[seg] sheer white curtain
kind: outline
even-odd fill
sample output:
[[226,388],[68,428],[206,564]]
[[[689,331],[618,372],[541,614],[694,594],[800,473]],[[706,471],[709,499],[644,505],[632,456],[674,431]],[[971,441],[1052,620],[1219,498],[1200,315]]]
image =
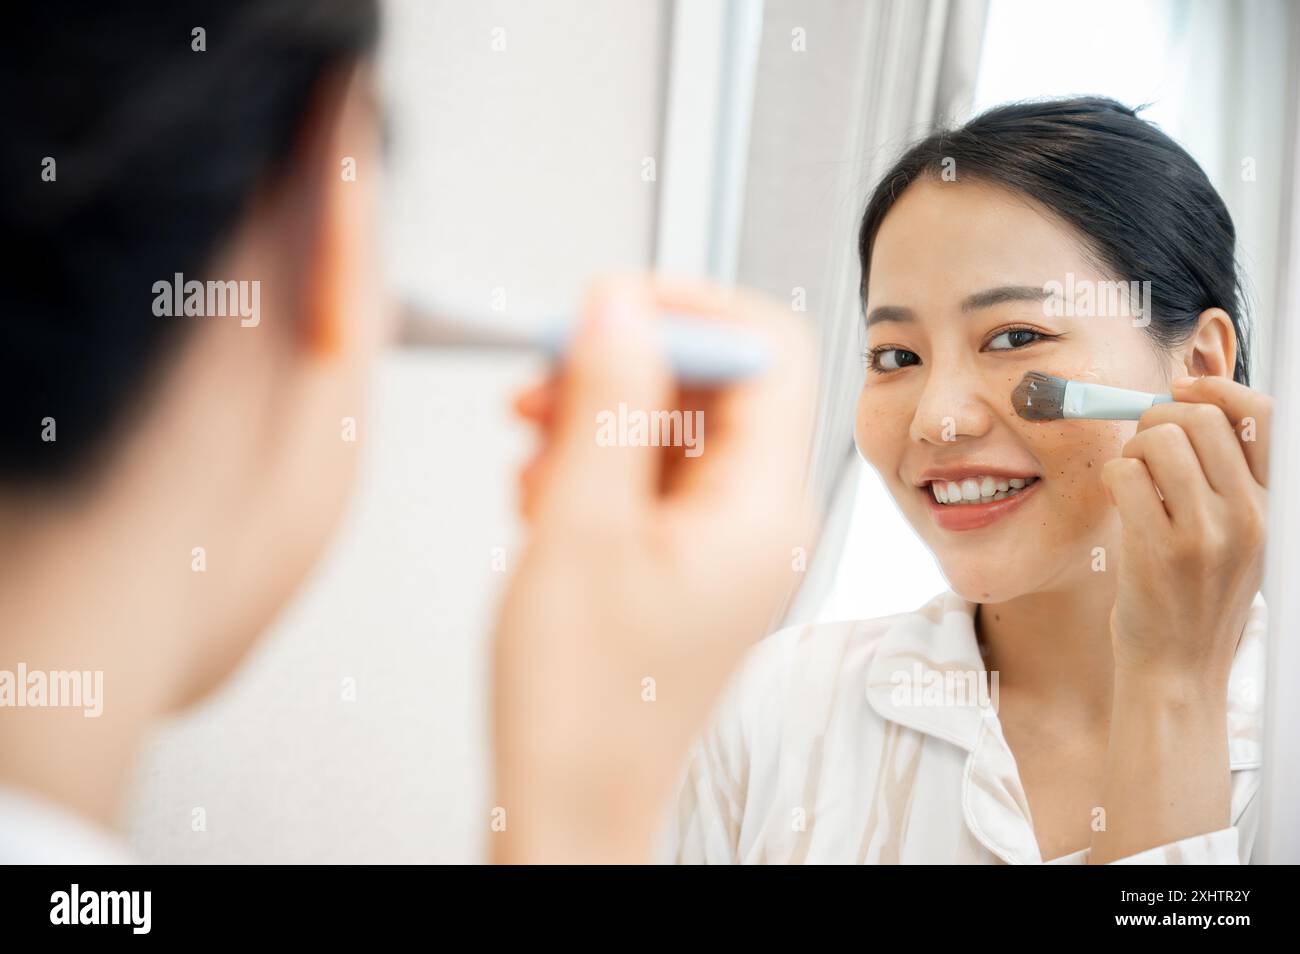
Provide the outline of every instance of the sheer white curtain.
[[[765,6],[750,129],[750,143],[736,279],[783,300],[816,327],[821,339],[820,415],[810,472],[813,487],[829,515],[801,590],[786,615],[791,621],[810,618],[826,598],[845,540],[860,467],[852,439],[853,407],[862,372],[856,231],[868,189],[900,149],[938,121],[961,117],[969,106],[986,7],[984,0],[820,0],[768,0]],[[924,573],[933,581],[938,576],[931,566]]]

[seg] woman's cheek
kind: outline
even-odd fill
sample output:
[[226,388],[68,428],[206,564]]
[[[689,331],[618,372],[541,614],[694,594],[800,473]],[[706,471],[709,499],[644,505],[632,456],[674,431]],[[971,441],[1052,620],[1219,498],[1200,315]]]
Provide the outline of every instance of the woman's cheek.
[[1136,430],[1134,422],[1122,422],[1081,420],[1075,421],[1024,425],[1025,439],[1042,465],[1052,491],[1052,502],[1058,518],[1065,525],[1081,530],[1098,527],[1108,519],[1112,510],[1101,476],[1105,462],[1121,455],[1124,445]]
[[904,408],[898,407],[886,397],[867,385],[860,392],[856,410],[855,429],[855,440],[860,456],[881,474],[887,482],[896,478],[899,461],[905,449],[910,421]]
[[[1124,444],[1137,432],[1135,422],[1076,420],[1047,423],[1019,422],[1022,435],[1044,466],[1047,476],[1057,483],[1058,498],[1063,505],[1075,502],[1110,505],[1099,474],[1105,462],[1121,455]],[[1133,387],[1145,384],[1149,361],[1133,368],[1118,360],[1111,342],[1088,340],[1086,348],[1062,349],[1049,360],[1042,360],[1035,369],[1064,379]]]

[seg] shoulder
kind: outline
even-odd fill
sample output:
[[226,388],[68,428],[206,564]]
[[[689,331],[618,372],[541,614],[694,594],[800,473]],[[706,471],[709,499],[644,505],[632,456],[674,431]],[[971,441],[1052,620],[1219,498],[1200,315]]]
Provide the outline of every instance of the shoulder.
[[874,715],[867,705],[866,676],[875,650],[898,617],[788,625],[761,640],[746,653],[692,749],[680,783],[678,800],[666,826],[665,851],[678,861],[732,861],[744,854],[744,831],[762,831],[766,815],[782,790],[782,778],[806,762],[818,738],[829,733],[840,739],[844,733],[831,731],[830,723],[854,726],[851,734],[871,745]]
[[0,784],[0,865],[21,864],[131,864],[134,860],[125,842],[115,833],[56,804],[31,793]]
[[886,636],[898,627],[935,626],[953,605],[954,595],[945,593],[933,598],[917,610],[874,618],[831,621],[790,625],[771,634],[751,648],[742,662],[733,683],[738,692],[770,697],[775,690],[791,684],[793,680],[826,679],[832,675],[851,678],[866,675],[866,669]]
[[813,734],[822,731],[838,711],[873,714],[867,704],[866,691],[871,666],[886,638],[897,627],[935,622],[942,613],[945,597],[940,595],[917,611],[872,618],[798,624],[780,629],[753,646],[742,660],[716,710],[714,727],[725,737],[714,740],[753,750],[776,746],[782,736],[790,737],[792,721]]

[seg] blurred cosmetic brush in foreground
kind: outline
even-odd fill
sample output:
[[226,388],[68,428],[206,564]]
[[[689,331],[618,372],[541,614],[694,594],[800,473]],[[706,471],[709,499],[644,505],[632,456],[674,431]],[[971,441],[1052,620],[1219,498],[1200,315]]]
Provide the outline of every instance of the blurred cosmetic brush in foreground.
[[[402,343],[421,346],[536,350],[544,353],[553,361],[560,362],[577,325],[572,316],[515,316],[507,322],[500,313],[459,304],[422,300],[405,302],[400,335]],[[770,358],[766,344],[752,334],[719,321],[684,315],[664,314],[656,324],[664,354],[675,378],[682,384],[699,387],[721,386],[754,376],[767,368]]]

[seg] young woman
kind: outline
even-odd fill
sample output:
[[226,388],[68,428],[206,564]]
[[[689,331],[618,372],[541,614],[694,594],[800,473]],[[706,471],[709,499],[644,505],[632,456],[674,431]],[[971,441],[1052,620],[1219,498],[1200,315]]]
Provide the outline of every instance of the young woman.
[[[374,0],[232,0],[222,4],[170,1],[124,5],[34,4],[15,14],[0,40],[0,85],[11,94],[1,143],[4,318],[0,341],[0,862],[94,862],[128,858],[115,826],[135,755],[155,722],[219,687],[295,591],[328,541],[349,489],[359,444],[345,435],[368,432],[367,381],[388,324],[376,241],[381,135],[370,61],[379,23]],[[787,451],[808,435],[810,347],[780,308],[714,290],[630,279],[605,282],[591,296],[549,417],[546,462],[534,473],[535,532],[517,567],[495,635],[493,710],[496,786],[483,811],[483,837],[496,860],[649,860],[654,827],[680,761],[734,662],[763,629],[788,577],[789,542],[806,538],[800,503],[801,455]],[[679,397],[654,339],[653,313],[662,306],[744,323],[770,343],[771,373],[706,395],[710,453],[692,460],[642,447],[601,448],[593,438],[596,412],[611,407],[672,408]],[[94,705],[27,693],[31,678],[64,672],[95,676]],[[211,281],[240,291],[213,311],[209,292],[190,305],[189,283]],[[675,704],[647,708],[640,693],[650,675]]]
[[[1253,842],[1260,757],[1263,609],[1260,603],[1270,401],[1247,388],[1247,340],[1229,213],[1195,162],[1165,134],[1113,101],[1092,98],[1009,105],[918,143],[885,175],[869,201],[859,232],[867,366],[857,410],[856,444],[936,557],[952,589],[918,611],[881,619],[789,628],[756,647],[691,762],[675,819],[680,861],[926,863],[1246,862]],[[1135,422],[1023,420],[1012,410],[1012,388],[1030,371],[1174,395]]]

